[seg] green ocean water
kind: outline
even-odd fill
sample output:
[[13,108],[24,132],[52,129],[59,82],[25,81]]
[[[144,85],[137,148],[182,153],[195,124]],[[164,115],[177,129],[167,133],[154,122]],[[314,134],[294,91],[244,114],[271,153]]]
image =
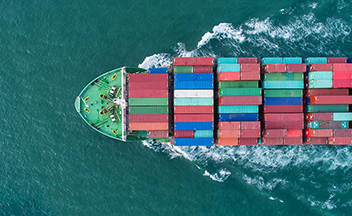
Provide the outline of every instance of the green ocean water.
[[95,132],[86,125],[76,112],[73,105],[75,98],[87,83],[102,73],[124,65],[146,67],[160,66],[169,64],[173,56],[303,56],[352,56],[352,2],[347,0],[271,1],[197,1],[156,1],[152,0],[108,1],[50,1],[46,0],[18,1],[0,1],[0,215],[340,215],[352,215],[352,151],[351,147],[316,146],[197,148],[172,148],[168,145],[149,142],[139,143],[121,143]]

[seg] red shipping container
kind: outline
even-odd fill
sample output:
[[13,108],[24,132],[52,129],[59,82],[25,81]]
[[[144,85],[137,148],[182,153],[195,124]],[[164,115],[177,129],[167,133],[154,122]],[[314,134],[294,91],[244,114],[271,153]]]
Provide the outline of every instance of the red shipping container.
[[183,114],[189,113],[187,114],[198,113],[196,114],[203,113],[213,113],[213,106],[174,106],[174,113],[176,114],[180,114],[185,113]]
[[128,118],[129,118],[129,122],[133,123],[136,122],[168,122],[168,114],[130,114]]
[[305,144],[322,145],[327,145],[329,142],[329,138],[323,137],[309,137],[311,138],[307,138],[305,141]]
[[253,64],[257,63],[257,58],[253,57],[241,57],[237,58],[237,63],[240,64]]
[[305,119],[308,121],[332,121],[333,119],[333,113],[308,113],[305,115]]
[[175,114],[174,117],[174,121],[177,122],[213,122],[213,114]]
[[333,80],[333,88],[352,88],[352,79],[348,79],[350,80]]
[[260,129],[260,122],[258,121],[249,121],[245,122],[240,122],[241,128],[243,130],[247,130]]
[[243,72],[260,72],[260,64],[241,64],[240,67],[240,71]]
[[237,138],[241,137],[241,130],[219,130],[219,134],[218,137],[221,138]]
[[240,79],[240,72],[220,72],[218,75],[218,80],[221,81],[239,81]]
[[225,96],[219,98],[219,105],[261,105],[262,103],[262,97],[260,96]]
[[256,138],[239,138],[238,140],[238,144],[241,145],[258,145],[258,139]]
[[129,74],[128,73],[129,83],[134,82],[162,82],[160,81],[168,82],[168,74]]
[[264,113],[302,113],[303,111],[303,106],[301,105],[264,105]]
[[333,65],[333,70],[336,71],[352,71],[352,64],[350,63],[336,63],[334,64]]
[[227,146],[238,145],[238,138],[219,138],[217,141],[217,145]]
[[263,68],[264,72],[286,72],[286,64],[265,64]]
[[334,129],[333,132],[334,137],[352,137],[352,129]]
[[352,71],[333,71],[333,80],[337,80],[352,79]]
[[303,137],[303,130],[297,130],[291,129],[286,131],[286,136],[289,137]]
[[130,90],[129,93],[129,98],[167,98],[168,96],[168,90]]
[[286,64],[286,72],[306,72],[306,64],[302,63],[304,64]]
[[240,130],[241,128],[241,122],[219,122],[219,130],[232,130],[232,129],[236,130]]
[[345,57],[327,57],[327,62],[330,63],[345,63],[347,62],[347,58]]
[[335,96],[317,96],[309,97],[310,99],[310,104],[315,104],[319,105],[324,104],[352,104],[352,96],[344,96],[346,95],[339,96],[333,95]]
[[285,121],[303,121],[304,119],[304,114],[302,113],[281,113],[277,114],[264,114],[264,121],[276,121],[280,122]]
[[246,130],[241,130],[241,138],[260,138],[261,136],[261,130],[259,129],[249,130],[250,129]]
[[146,89],[151,90],[168,90],[168,82],[162,81],[156,81],[152,82],[130,82],[129,85],[129,89],[130,91],[137,90],[142,90]]
[[193,66],[193,73],[213,73],[213,67],[212,65],[209,65],[205,66]]
[[284,138],[268,138],[264,137],[263,139],[262,137],[262,145],[283,145],[284,143]]
[[274,138],[278,138],[287,136],[286,135],[286,129],[267,129],[263,131],[263,137]]
[[304,121],[295,121],[287,122],[269,121],[265,121],[264,124],[265,125],[264,128],[267,129],[304,129]]
[[260,78],[260,72],[241,72],[240,74],[240,78],[242,81],[251,80],[258,80],[259,82]]
[[352,143],[352,137],[330,137],[329,140],[329,144],[332,145],[351,145]]
[[194,138],[194,131],[192,130],[175,130],[174,133],[174,137],[177,138]]
[[288,137],[284,138],[284,145],[299,145],[303,144],[303,137]]
[[323,64],[313,64],[309,65],[309,72],[318,71],[332,71],[332,64],[330,63],[327,63]]
[[134,123],[129,123],[129,130],[137,130],[135,131],[142,130],[147,130],[145,131],[154,130],[168,130],[168,122],[152,122],[144,123],[146,122],[140,123],[142,122],[138,122]]
[[314,96],[318,96],[323,95],[321,96],[336,95],[348,95],[349,93],[349,89],[310,89],[308,90],[307,91],[307,97]]
[[174,66],[182,66],[182,65],[186,66],[190,66],[203,65],[203,66],[208,65],[213,65],[213,57],[174,57],[174,63],[173,61]]
[[329,137],[333,136],[333,129],[306,129],[305,132],[305,136],[308,137]]
[[157,131],[148,131],[148,137],[151,138],[167,138],[169,134],[168,135],[169,131],[167,130],[159,130]]

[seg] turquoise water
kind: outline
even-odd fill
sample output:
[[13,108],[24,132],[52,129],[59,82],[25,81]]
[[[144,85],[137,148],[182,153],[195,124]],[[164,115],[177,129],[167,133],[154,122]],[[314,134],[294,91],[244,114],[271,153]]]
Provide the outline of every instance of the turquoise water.
[[75,111],[73,104],[76,96],[88,82],[104,72],[125,65],[145,67],[167,65],[173,56],[323,56],[352,56],[352,30],[351,2],[346,0],[272,1],[190,1],[183,0],[175,1],[111,1],[64,1],[33,0],[29,1],[2,1],[0,3],[0,66],[0,215],[352,215],[352,151],[351,147],[313,146],[205,148],[189,148],[175,149],[155,143],[121,143],[96,133],[86,125]]

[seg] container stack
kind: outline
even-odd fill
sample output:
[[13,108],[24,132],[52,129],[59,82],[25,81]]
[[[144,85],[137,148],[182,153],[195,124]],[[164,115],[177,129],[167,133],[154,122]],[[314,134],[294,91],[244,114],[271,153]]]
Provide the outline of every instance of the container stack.
[[305,144],[322,144],[343,145],[352,143],[352,129],[349,129],[352,118],[352,114],[349,108],[352,103],[352,96],[349,94],[349,90],[352,86],[352,64],[346,63],[348,58],[336,58],[317,57],[313,58],[307,58],[306,62],[308,66],[308,71],[306,75],[306,83],[307,87],[306,98],[306,117]]
[[261,135],[261,125],[259,119],[259,107],[262,103],[262,90],[258,86],[260,78],[260,64],[258,64],[256,58],[218,58],[218,90],[219,88],[218,107],[219,118],[218,127],[218,136],[217,145],[258,145]]
[[175,57],[173,62],[174,80],[174,137],[173,141],[175,146],[211,146],[214,142],[213,134],[214,126],[214,111],[213,107],[214,103],[214,93],[213,88],[214,84],[213,75],[213,58],[209,57]]
[[263,76],[262,86],[264,90],[263,123],[263,135],[262,145],[282,145],[303,144],[304,115],[303,110],[304,73],[306,70],[306,65],[302,63],[302,58],[296,57],[276,57],[274,58],[271,57],[267,58],[263,58],[261,61]]
[[146,131],[145,135],[151,138],[164,138],[168,137],[169,124],[168,111],[168,74],[163,73],[153,74],[129,74],[128,93],[129,99],[128,131]]

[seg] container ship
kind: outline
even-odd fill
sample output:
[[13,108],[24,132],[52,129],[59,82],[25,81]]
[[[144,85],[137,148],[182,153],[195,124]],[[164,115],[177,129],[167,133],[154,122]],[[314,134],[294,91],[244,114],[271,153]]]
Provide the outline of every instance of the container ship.
[[345,57],[312,57],[304,59],[297,57],[267,57],[260,59],[253,57],[228,57],[224,58],[200,57],[174,57],[172,65],[166,68],[153,68],[145,69],[133,67],[122,67],[108,72],[96,78],[86,86],[75,100],[76,111],[91,128],[107,136],[121,141],[130,142],[145,140],[156,140],[162,142],[170,142],[176,146],[198,146],[267,145],[347,145],[352,144],[352,114],[351,110],[352,98],[352,60]]

